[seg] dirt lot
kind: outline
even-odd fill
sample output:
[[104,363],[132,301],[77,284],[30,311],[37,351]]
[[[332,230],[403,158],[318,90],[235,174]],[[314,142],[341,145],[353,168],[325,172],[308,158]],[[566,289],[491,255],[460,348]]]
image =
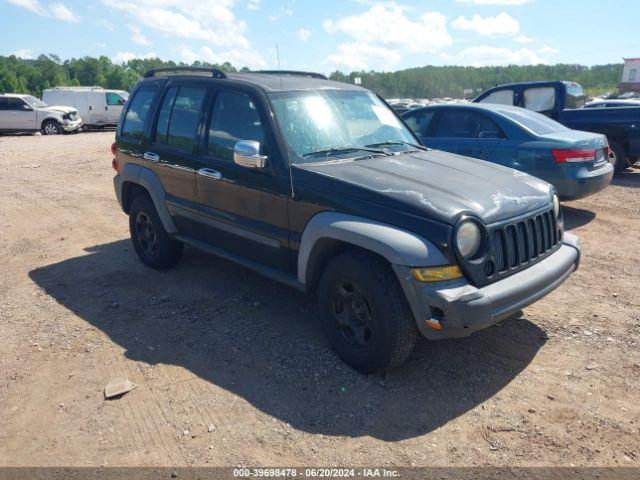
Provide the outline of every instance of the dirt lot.
[[[640,261],[640,170],[619,175],[606,192],[566,206],[567,226],[583,240],[582,268],[562,287],[515,318],[467,339],[434,343],[422,341],[406,365],[386,377],[357,375],[329,351],[317,320],[314,300],[227,262],[189,249],[177,269],[161,274],[141,266],[128,239],[127,219],[114,200],[109,148],[114,133],[90,133],[63,137],[21,136],[0,138],[0,465],[246,465],[296,466],[363,465],[620,465],[640,466]],[[108,380],[118,376],[130,377],[139,387],[118,400],[104,401],[102,391]]]

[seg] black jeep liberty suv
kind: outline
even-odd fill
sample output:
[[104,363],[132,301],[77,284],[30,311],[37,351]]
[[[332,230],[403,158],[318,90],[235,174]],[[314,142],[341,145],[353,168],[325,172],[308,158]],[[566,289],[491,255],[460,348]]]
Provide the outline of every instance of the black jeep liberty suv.
[[320,74],[280,71],[228,74],[214,69],[172,68],[150,70],[134,89],[118,123],[114,147],[115,191],[124,212],[128,214],[132,241],[143,264],[156,269],[168,269],[180,260],[184,242],[231,260],[305,292],[317,293],[322,322],[331,345],[344,361],[361,372],[380,372],[401,364],[412,352],[418,332],[430,339],[461,337],[492,325],[553,291],[577,268],[580,255],[578,238],[563,231],[563,220],[557,196],[549,184],[521,172],[487,162],[425,148],[383,100],[363,87],[330,81]]

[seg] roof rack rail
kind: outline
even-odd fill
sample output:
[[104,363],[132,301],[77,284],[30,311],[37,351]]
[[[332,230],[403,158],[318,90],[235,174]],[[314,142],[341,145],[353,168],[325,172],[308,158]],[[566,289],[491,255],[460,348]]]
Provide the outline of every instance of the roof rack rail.
[[252,71],[249,73],[264,74],[275,74],[303,76],[319,79],[328,80],[326,76],[322,74],[314,72],[297,71],[285,70],[258,70],[256,71]]
[[182,74],[186,75],[193,74],[208,74],[214,78],[222,79],[227,78],[225,73],[220,70],[215,68],[197,67],[166,67],[150,69],[145,73],[144,78],[148,78],[155,77],[159,73],[163,73],[178,72],[175,74],[179,75]]

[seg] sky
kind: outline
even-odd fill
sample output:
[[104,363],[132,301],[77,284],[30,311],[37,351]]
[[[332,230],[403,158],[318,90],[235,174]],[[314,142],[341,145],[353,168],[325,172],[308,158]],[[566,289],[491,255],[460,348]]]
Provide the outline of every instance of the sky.
[[337,69],[346,72],[368,70],[390,71],[427,65],[483,65],[577,63],[588,65],[621,62],[623,57],[640,57],[640,37],[636,35],[640,8],[637,0],[515,0],[176,0],[0,0],[0,54],[31,58],[51,53],[63,58],[106,55],[118,63],[137,57],[159,57],[165,60],[190,62],[197,60],[218,63],[228,61],[237,67],[277,69],[279,56],[280,68],[331,72]]

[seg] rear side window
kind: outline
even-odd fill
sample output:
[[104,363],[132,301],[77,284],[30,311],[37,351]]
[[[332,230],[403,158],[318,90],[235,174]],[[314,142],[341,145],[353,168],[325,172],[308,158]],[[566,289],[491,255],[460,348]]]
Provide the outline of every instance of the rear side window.
[[172,87],[166,93],[158,119],[155,138],[156,142],[165,144],[188,152],[192,151],[195,143],[198,124],[202,107],[206,94],[206,89],[199,87]]
[[144,125],[156,91],[155,87],[148,86],[139,88],[132,100],[125,116],[121,132],[122,137],[134,140],[139,140],[143,138]]
[[9,106],[8,98],[6,97],[0,97],[0,111],[7,110],[8,110],[8,104]]
[[444,112],[439,119],[434,137],[461,138],[500,138],[502,135],[499,128],[491,119],[480,113],[461,110],[457,111],[448,110]]
[[482,99],[480,103],[500,104],[505,105],[514,105],[514,96],[515,98],[514,90],[508,89],[503,90],[499,90],[492,93],[483,99]]
[[524,108],[537,112],[549,112],[553,110],[556,102],[556,91],[554,87],[539,87],[535,88],[529,88],[524,91]]
[[249,96],[243,93],[228,91],[223,91],[218,94],[214,104],[208,138],[208,153],[213,156],[227,160],[232,161],[235,144],[242,140],[252,140],[257,141],[263,146],[265,139],[264,130],[256,106]]
[[422,112],[413,114],[405,119],[405,121],[410,128],[420,137],[427,137],[428,130],[432,119],[435,113],[434,111],[426,111]]

